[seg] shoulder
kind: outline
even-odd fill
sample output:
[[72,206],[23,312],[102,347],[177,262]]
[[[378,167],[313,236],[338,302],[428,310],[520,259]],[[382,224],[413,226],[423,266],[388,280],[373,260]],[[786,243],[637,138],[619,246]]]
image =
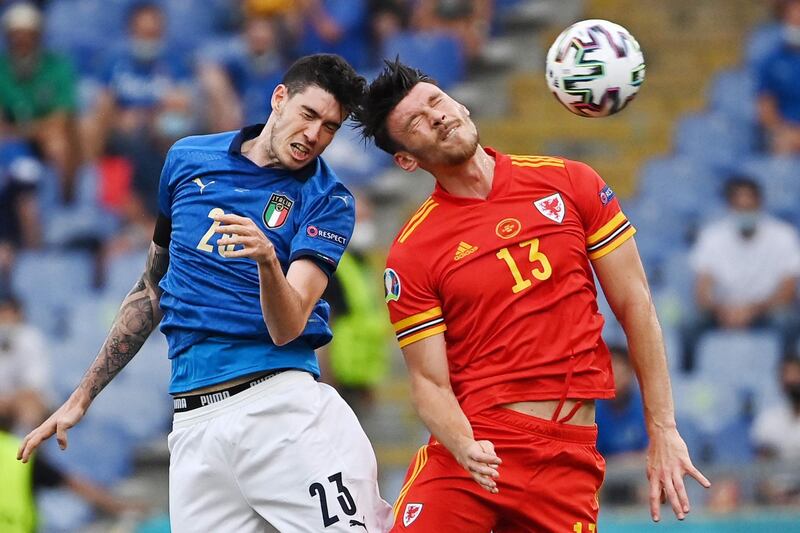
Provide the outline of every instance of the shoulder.
[[213,134],[188,136],[180,139],[174,143],[169,152],[173,157],[188,153],[199,151],[209,152],[227,152],[229,146],[237,132],[231,131]]
[[788,240],[795,240],[798,236],[797,230],[790,224],[782,220],[770,215],[765,216],[764,225],[773,236]]
[[303,186],[303,196],[329,196],[335,198],[344,198],[343,203],[353,208],[355,201],[351,192],[341,181],[331,167],[320,157],[315,164],[316,167],[313,173],[307,180]]
[[434,196],[430,196],[422,203],[401,228],[393,241],[392,248],[399,250],[416,248],[420,240],[420,235],[434,230],[438,226],[431,222],[441,210],[439,203]]

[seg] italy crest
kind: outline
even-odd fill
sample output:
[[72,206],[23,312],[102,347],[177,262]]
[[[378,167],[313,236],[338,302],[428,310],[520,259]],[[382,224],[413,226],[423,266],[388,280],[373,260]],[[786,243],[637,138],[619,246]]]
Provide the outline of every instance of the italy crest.
[[281,227],[285,222],[292,207],[294,202],[283,194],[273,193],[268,203],[265,208],[263,215],[263,221],[267,227],[273,229]]

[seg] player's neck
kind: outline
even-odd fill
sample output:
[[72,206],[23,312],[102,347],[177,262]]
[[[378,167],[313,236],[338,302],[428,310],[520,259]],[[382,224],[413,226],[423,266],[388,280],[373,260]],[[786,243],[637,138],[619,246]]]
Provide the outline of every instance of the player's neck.
[[479,145],[474,155],[468,160],[462,164],[429,169],[440,186],[450,194],[457,197],[486,199],[491,192],[494,178],[495,160]]
[[240,153],[255,164],[261,167],[277,167],[281,165],[276,155],[272,152],[270,144],[271,126],[269,120],[260,134],[256,137],[243,142],[240,149]]

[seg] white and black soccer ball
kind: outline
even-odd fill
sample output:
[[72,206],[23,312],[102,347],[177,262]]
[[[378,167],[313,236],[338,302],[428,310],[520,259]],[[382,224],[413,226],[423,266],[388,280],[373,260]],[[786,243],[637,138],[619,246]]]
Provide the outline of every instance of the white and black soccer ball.
[[640,46],[634,37],[622,26],[605,20],[592,19],[578,22],[570,26],[559,35],[548,52],[546,62],[546,76],[547,84],[558,100],[569,110],[578,115],[588,117],[603,117],[619,112],[634,98],[645,79],[645,62]]

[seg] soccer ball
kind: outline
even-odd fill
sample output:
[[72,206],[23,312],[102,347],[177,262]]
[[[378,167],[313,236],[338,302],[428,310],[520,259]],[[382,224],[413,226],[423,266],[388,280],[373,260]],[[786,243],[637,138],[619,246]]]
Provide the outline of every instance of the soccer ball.
[[546,62],[546,78],[548,86],[560,103],[577,115],[588,117],[604,117],[621,111],[636,95],[644,80],[645,74],[645,64],[641,49],[635,38],[623,26],[604,20],[592,19],[575,23],[561,33],[548,51]]

